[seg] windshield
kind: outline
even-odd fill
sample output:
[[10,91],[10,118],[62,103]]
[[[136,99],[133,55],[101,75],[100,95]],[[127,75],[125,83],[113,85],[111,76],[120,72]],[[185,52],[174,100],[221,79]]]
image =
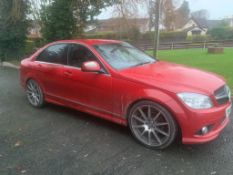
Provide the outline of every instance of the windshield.
[[136,48],[127,43],[113,43],[109,44],[95,45],[94,47],[109,64],[114,68],[119,70],[122,69],[126,69],[126,68],[138,66],[146,64],[154,63],[156,61],[153,58]]

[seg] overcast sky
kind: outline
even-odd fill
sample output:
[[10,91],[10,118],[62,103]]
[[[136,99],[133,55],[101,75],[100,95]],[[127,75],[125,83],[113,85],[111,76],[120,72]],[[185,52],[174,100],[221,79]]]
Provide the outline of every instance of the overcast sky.
[[[233,17],[233,0],[186,0],[189,2],[191,11],[195,11],[197,10],[204,9],[208,10],[210,15],[210,19],[221,19],[225,17]],[[106,19],[112,17],[112,8],[106,8],[108,9],[104,9],[102,13],[100,14],[98,18],[101,19]],[[142,17],[145,17],[145,10],[142,10],[140,13]]]

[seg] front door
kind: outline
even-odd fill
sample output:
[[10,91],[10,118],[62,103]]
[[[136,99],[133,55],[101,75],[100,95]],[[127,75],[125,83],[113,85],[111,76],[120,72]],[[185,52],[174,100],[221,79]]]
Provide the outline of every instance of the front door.
[[68,66],[65,66],[64,73],[64,81],[66,82],[68,99],[69,99],[80,105],[94,109],[101,112],[105,112],[111,114],[113,110],[112,107],[112,77],[107,73],[98,73],[84,72],[81,70],[81,66],[84,62],[89,61],[96,61],[102,65],[96,56],[86,47],[82,45],[77,44],[73,44],[70,49],[68,61]]

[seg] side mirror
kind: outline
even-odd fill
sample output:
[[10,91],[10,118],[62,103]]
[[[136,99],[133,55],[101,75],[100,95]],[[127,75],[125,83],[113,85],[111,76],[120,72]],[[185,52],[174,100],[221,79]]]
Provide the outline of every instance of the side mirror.
[[100,72],[101,71],[101,67],[100,67],[99,63],[98,63],[95,61],[86,61],[88,62],[84,62],[81,67],[81,70],[84,72]]

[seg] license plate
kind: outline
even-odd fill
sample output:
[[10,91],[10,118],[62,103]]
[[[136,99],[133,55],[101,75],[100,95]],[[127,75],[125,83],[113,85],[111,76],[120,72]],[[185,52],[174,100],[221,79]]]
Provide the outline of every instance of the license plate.
[[226,110],[226,117],[229,118],[232,110],[232,106],[229,106]]

